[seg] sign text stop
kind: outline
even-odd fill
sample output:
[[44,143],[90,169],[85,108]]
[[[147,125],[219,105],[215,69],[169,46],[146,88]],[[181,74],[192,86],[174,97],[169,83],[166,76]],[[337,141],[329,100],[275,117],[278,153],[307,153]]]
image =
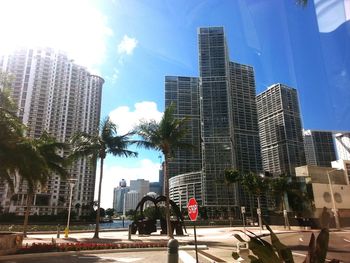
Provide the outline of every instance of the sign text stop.
[[191,221],[195,221],[197,220],[198,212],[198,206],[197,202],[195,198],[191,198],[189,201],[187,206],[188,210],[188,214]]

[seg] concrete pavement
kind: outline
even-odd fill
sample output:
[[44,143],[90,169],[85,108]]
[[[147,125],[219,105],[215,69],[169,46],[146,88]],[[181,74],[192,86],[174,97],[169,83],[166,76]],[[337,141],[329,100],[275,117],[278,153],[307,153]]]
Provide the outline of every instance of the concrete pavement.
[[[197,228],[197,241],[199,245],[205,245],[209,248],[200,252],[201,257],[207,259],[207,262],[233,262],[231,255],[237,241],[233,234],[240,234],[243,238],[248,240],[248,237],[244,235],[242,227],[211,227],[209,228]],[[167,241],[167,237],[158,232],[151,235],[132,235],[131,240],[128,240],[128,232],[125,230],[117,230],[113,231],[104,231],[100,232],[100,239],[92,239],[93,232],[70,233],[69,238],[62,238],[64,233],[61,233],[60,238],[57,238],[57,233],[31,234],[23,241],[23,244],[31,245],[33,243],[50,243],[54,240],[57,243],[87,242],[114,243],[144,242],[161,241]],[[193,228],[187,228],[188,235],[174,237],[179,241],[179,242],[182,247],[189,244],[193,244],[194,242]],[[287,233],[298,235],[301,230],[304,234],[312,230],[302,230],[299,227],[295,227],[290,230],[285,230],[284,228],[279,226],[280,227],[272,227],[274,232],[281,235],[282,233],[289,234]],[[261,231],[258,227],[249,227],[245,229],[257,235],[266,235],[270,233],[265,229]],[[297,261],[295,262],[301,262],[305,258],[301,255],[295,254]],[[166,248],[160,248],[166,256]],[[96,251],[94,252],[90,251],[86,253],[102,253]],[[132,251],[140,251],[140,249],[135,249]],[[119,249],[118,253],[124,252]],[[112,253],[109,251],[105,253]],[[315,232],[319,233],[316,229]],[[194,252],[191,252],[193,256]]]

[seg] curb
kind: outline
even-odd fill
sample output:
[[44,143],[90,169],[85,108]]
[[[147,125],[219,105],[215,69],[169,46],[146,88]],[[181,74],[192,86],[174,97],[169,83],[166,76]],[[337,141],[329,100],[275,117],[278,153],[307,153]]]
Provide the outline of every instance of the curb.
[[[28,254],[18,254],[2,256],[0,257],[0,261],[5,260],[25,259],[32,258],[43,257],[47,256],[54,257],[68,255],[82,255],[95,254],[118,253],[132,252],[155,251],[165,251],[169,248],[165,247],[156,247],[154,248],[136,248],[114,249],[92,250],[75,251],[57,252],[36,253]],[[179,250],[194,250],[196,246],[192,245],[187,245],[185,246],[181,246],[180,245]],[[200,250],[208,250],[208,247],[205,245],[197,245],[197,249]]]

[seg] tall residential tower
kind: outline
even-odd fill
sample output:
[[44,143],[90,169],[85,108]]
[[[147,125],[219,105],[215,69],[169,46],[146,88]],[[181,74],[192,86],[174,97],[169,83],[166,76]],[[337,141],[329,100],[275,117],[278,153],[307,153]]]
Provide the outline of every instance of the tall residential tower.
[[297,90],[282,84],[276,84],[271,86],[265,91],[261,93],[257,96],[257,103],[259,126],[260,137],[263,166],[263,170],[278,175],[285,174],[290,176],[295,174],[295,167],[301,166],[306,164],[303,140],[302,127]]
[[[94,134],[98,133],[100,114],[102,88],[104,81],[101,77],[90,74],[86,68],[78,65],[68,58],[66,54],[50,48],[37,48],[29,49],[22,48],[8,55],[0,56],[0,70],[13,75],[13,82],[11,88],[12,96],[18,107],[18,116],[28,128],[28,135],[34,138],[39,137],[45,130],[59,141],[64,142],[68,141],[73,134],[79,131]],[[45,214],[55,214],[61,210],[66,210],[69,202],[69,184],[54,174],[45,186],[35,194],[32,213]],[[95,169],[84,159],[75,163],[70,170],[70,177],[76,179],[73,195],[73,206],[82,207],[93,202],[95,181]],[[5,193],[1,203],[6,211],[22,214],[25,206],[26,190],[20,186],[16,188],[17,198],[10,200],[10,196]]]
[[[182,161],[178,164],[174,163],[172,178],[170,178],[170,195],[176,201],[180,202],[190,196],[194,196],[200,200],[200,204],[209,208],[228,207],[245,205],[245,199],[238,200],[239,194],[238,187],[228,186],[224,179],[224,170],[228,168],[236,169],[242,172],[251,172],[258,173],[262,171],[257,116],[254,72],[252,67],[238,63],[230,62],[228,52],[224,30],[222,27],[198,28],[199,60],[199,78],[198,93],[189,94],[195,90],[195,78],[173,77],[166,77],[165,90],[166,106],[173,102],[177,107],[177,111],[184,116],[189,116],[192,121],[190,128],[188,141],[193,141],[195,146],[201,150],[196,160],[201,160],[200,164],[196,161],[196,167],[189,167],[188,163]],[[178,104],[180,94],[186,94],[186,100]],[[185,80],[193,85],[183,84]],[[186,169],[179,170],[182,165]],[[190,97],[192,102],[190,106]]]

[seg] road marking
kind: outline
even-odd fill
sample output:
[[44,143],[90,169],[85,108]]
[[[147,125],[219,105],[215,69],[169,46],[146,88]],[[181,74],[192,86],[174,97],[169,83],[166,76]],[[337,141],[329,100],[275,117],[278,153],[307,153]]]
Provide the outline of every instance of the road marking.
[[183,262],[188,263],[196,263],[196,260],[190,255],[185,251],[181,250],[179,252],[179,257]]
[[350,240],[344,238],[344,241],[349,242],[350,242]]
[[299,241],[303,242],[304,240],[301,238],[299,238]]

